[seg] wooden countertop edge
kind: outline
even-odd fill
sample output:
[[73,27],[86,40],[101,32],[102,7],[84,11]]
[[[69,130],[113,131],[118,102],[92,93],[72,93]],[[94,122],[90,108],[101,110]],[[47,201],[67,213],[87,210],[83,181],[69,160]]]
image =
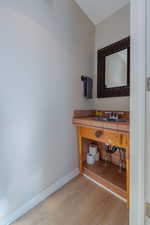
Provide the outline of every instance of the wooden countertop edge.
[[105,130],[110,130],[120,132],[126,133],[130,133],[129,128],[129,123],[127,122],[115,122],[115,125],[114,122],[109,122],[93,121],[89,119],[91,118],[73,118],[73,120],[72,121],[75,126],[81,127],[85,126],[83,127],[96,128],[101,128]]

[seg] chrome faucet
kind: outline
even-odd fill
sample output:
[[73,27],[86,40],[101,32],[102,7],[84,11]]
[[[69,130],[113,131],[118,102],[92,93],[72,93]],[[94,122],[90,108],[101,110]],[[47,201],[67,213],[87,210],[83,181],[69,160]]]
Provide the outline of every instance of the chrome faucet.
[[105,114],[109,115],[109,119],[114,120],[118,120],[119,119],[119,115],[123,114],[123,112],[105,112]]

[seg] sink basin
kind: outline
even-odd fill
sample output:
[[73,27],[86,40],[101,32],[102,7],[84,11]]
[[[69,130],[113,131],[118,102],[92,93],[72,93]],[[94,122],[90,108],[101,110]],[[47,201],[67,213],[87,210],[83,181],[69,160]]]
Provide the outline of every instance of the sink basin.
[[113,122],[127,122],[125,120],[121,119],[113,119],[100,117],[93,117],[92,120],[99,121]]

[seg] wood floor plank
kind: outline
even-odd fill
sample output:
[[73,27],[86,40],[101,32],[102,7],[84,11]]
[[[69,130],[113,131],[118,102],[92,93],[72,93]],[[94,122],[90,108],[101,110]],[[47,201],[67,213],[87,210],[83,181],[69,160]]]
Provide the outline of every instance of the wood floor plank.
[[95,184],[83,177],[84,176],[79,176],[73,180],[51,196],[20,219],[13,224],[14,225],[76,225],[128,225],[128,210],[125,203],[115,197],[105,190],[99,187]]

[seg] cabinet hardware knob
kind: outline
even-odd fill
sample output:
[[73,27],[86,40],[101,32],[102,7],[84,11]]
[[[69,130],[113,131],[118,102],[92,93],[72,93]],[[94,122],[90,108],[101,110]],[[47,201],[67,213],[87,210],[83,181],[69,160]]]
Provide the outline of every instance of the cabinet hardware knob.
[[96,131],[95,134],[95,135],[98,139],[102,134],[101,131]]

